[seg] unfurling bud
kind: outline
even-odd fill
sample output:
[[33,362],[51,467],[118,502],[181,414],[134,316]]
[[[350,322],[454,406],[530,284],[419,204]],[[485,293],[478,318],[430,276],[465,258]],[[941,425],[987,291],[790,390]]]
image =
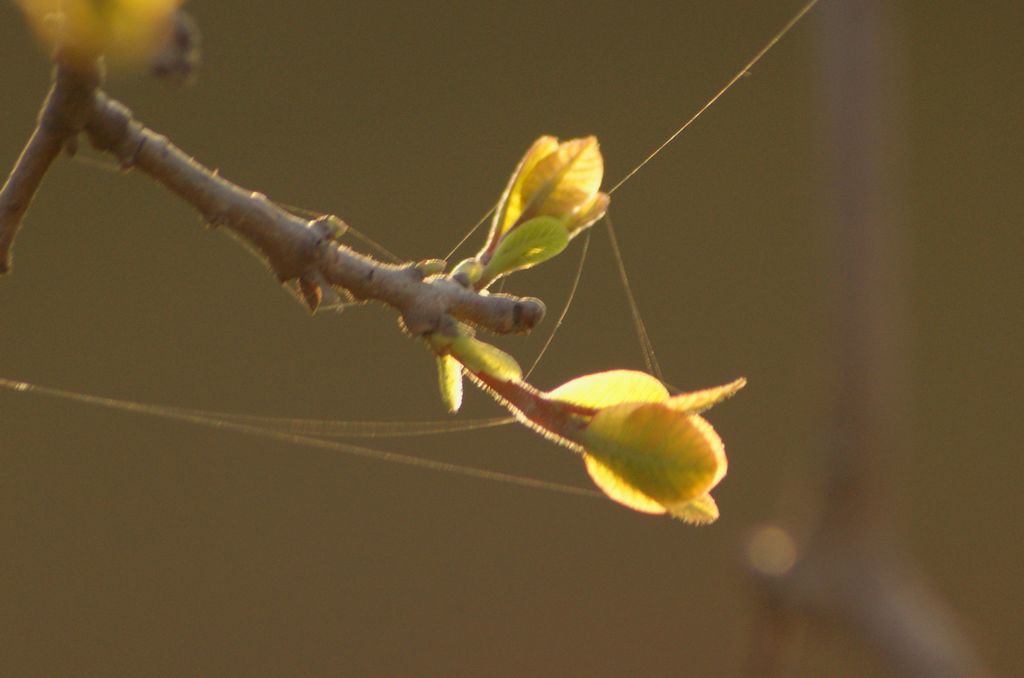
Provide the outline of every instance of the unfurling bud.
[[609,196],[599,191],[603,175],[603,160],[596,137],[589,137],[560,142],[552,136],[544,136],[535,141],[515,170],[498,204],[486,244],[476,257],[486,268],[477,287],[482,288],[497,278],[513,271],[531,267],[560,253],[572,238],[605,214],[609,203]]

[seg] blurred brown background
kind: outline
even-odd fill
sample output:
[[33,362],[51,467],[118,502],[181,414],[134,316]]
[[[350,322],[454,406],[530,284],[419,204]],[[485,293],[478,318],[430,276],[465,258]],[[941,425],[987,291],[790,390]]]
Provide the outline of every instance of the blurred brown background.
[[[774,520],[805,529],[817,507],[822,443],[835,391],[830,256],[821,224],[826,208],[822,19],[817,9],[724,99],[614,196],[612,210],[638,298],[669,382],[699,388],[746,374],[748,390],[710,415],[728,445],[731,472],[716,494],[724,516],[709,529],[641,516],[616,505],[368,461],[204,428],[0,392],[0,674],[247,674],[734,675],[743,665],[754,604],[744,569],[744,545],[754,527]],[[473,2],[261,3],[191,2],[205,35],[205,66],[196,87],[176,93],[144,77],[114,74],[108,88],[144,121],[228,177],[285,202],[333,212],[409,259],[443,255],[493,202],[522,151],[541,133],[600,136],[610,182],[619,179],[717,89],[798,10],[799,2]],[[1024,671],[1019,633],[1024,545],[1020,531],[1022,328],[1022,165],[1020,72],[1024,10],[1016,2],[940,3],[900,3],[891,16],[899,48],[883,52],[901,84],[891,158],[900,180],[896,214],[903,229],[909,403],[893,417],[907,426],[909,445],[892,450],[886,468],[894,530],[985,660],[1000,675]],[[146,402],[238,412],[347,419],[443,418],[429,354],[396,331],[392,312],[368,306],[311,320],[252,258],[147,179],[62,160],[51,172],[18,240],[14,273],[0,282],[0,376]],[[642,364],[604,232],[596,230],[580,294],[534,382],[545,389],[582,373]],[[375,443],[388,449],[587,486],[580,460],[523,429]],[[31,128],[50,70],[10,2],[0,5],[0,160],[5,173]],[[853,637],[804,632],[789,654],[792,675],[855,675],[884,670]],[[511,289],[562,303],[579,246],[559,259],[513,280]],[[528,364],[550,324],[536,336],[499,342]],[[461,417],[493,416],[500,410],[473,391]]]

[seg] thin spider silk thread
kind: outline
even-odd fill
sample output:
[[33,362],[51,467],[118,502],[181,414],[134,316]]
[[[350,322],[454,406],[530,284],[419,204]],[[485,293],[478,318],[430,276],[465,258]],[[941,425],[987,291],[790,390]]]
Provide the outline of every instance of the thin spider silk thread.
[[0,388],[16,393],[39,395],[132,413],[137,413],[257,436],[371,459],[534,489],[584,497],[601,497],[601,493],[591,489],[478,468],[459,464],[444,462],[309,436],[267,429],[249,424],[220,419],[187,411],[153,405],[86,394],[0,378]]

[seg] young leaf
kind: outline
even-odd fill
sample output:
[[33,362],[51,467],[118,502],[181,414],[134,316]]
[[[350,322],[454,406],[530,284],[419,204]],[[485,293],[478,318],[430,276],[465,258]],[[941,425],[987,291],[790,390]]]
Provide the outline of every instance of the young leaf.
[[507,381],[520,381],[522,377],[522,371],[515,359],[498,348],[469,336],[457,336],[451,342],[449,348],[451,354],[468,369],[474,372],[483,373],[493,377]]
[[[682,414],[659,403],[626,403],[601,409],[592,419],[583,433],[581,441],[589,454],[606,467],[624,485],[670,510],[688,503],[710,491],[724,476],[727,464],[722,443],[712,427],[699,416]],[[621,502],[622,492],[608,495]]]
[[670,514],[674,517],[678,518],[688,523],[698,525],[709,524],[716,521],[720,515],[717,505],[713,499],[708,493],[692,501],[681,506],[670,509]]
[[653,514],[664,514],[667,509],[661,504],[640,492],[613,471],[610,467],[591,455],[585,453],[584,458],[586,469],[594,483],[612,500],[639,512]]
[[669,393],[663,384],[656,378],[646,373],[632,370],[611,370],[576,378],[545,394],[547,398],[596,409],[631,402],[662,402],[669,399]]
[[679,394],[668,399],[666,405],[672,409],[690,414],[697,414],[704,411],[735,394],[746,385],[746,378],[739,378],[725,385]]
[[537,217],[520,225],[502,239],[479,277],[484,286],[497,278],[517,270],[525,269],[547,260],[563,251],[569,242],[569,233],[565,226],[555,217]]
[[582,205],[573,214],[567,222],[567,226],[570,232],[570,238],[574,237],[606,214],[610,201],[610,197],[608,194],[599,192],[594,196],[590,202]]
[[521,160],[513,174],[501,198],[493,220],[488,242],[490,244],[495,242],[511,229],[523,211],[523,199],[522,184],[525,178],[542,159],[558,149],[558,139],[552,136],[542,136],[535,141]]
[[534,214],[565,217],[577,211],[581,206],[590,202],[598,191],[603,178],[603,161],[596,136],[562,142],[555,152],[544,157],[523,180],[522,192],[528,203],[522,208]]
[[438,377],[442,401],[450,413],[456,413],[460,409],[463,396],[463,385],[462,366],[453,358],[449,355],[437,356]]
[[603,160],[596,137],[575,139],[559,143],[555,137],[543,136],[534,143],[520,162],[500,199],[486,244],[478,256],[486,262],[503,238],[518,228],[522,223],[539,216],[550,216],[561,220],[568,230],[570,238],[604,214],[608,206],[610,196],[598,192],[603,178]]

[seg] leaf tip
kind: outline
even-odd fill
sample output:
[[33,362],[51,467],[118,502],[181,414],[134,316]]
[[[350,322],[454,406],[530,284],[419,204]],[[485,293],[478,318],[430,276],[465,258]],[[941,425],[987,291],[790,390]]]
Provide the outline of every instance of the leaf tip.
[[707,525],[715,522],[721,516],[717,504],[708,493],[696,499],[676,507],[671,507],[667,510],[671,516],[692,525]]

